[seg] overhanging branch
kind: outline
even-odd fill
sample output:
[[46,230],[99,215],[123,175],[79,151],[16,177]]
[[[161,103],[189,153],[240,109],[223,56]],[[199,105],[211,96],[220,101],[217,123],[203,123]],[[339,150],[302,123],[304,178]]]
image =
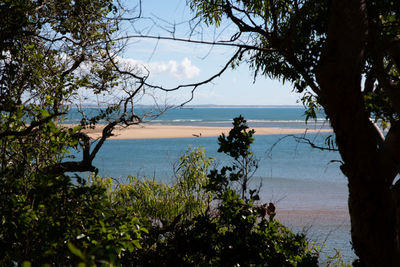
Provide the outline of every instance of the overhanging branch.
[[64,115],[67,113],[55,113],[43,119],[41,119],[37,121],[32,121],[28,127],[23,130],[19,131],[7,130],[3,132],[0,132],[0,138],[6,137],[9,136],[13,136],[20,137],[25,136],[31,133],[33,129],[48,122],[54,118],[58,116]]
[[250,45],[232,42],[230,41],[206,41],[189,39],[173,37],[164,36],[160,36],[144,35],[139,34],[135,35],[128,35],[126,36],[113,39],[113,41],[120,41],[133,38],[138,39],[146,39],[165,40],[181,42],[189,43],[200,44],[215,46],[220,46],[233,47],[245,49],[250,49],[260,51],[269,51],[267,52],[275,51],[275,49],[271,48],[262,48]]

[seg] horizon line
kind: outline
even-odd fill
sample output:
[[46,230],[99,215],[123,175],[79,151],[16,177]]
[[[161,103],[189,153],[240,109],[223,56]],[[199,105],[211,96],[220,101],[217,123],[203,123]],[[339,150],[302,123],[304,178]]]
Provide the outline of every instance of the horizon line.
[[[192,104],[194,105],[175,106],[171,105],[172,108],[304,108],[304,106],[300,105],[289,105],[285,104],[279,105],[256,105],[228,104],[221,104],[223,105],[217,104]],[[92,104],[88,103],[86,104],[82,104],[82,107],[102,107],[102,105]],[[139,104],[135,107],[153,107],[156,105],[146,104]]]

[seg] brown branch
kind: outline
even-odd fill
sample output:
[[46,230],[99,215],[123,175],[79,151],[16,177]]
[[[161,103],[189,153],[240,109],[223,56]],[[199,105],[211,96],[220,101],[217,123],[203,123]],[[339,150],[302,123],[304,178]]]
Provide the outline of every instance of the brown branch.
[[106,139],[112,136],[112,132],[115,127],[121,120],[119,119],[116,120],[110,123],[103,128],[102,135],[100,139],[92,151],[89,157],[89,160],[92,161],[102,146]]
[[[229,19],[230,18],[232,20],[239,29],[240,31],[245,32],[259,33],[261,35],[267,38],[271,38],[271,34],[260,27],[258,26],[251,26],[243,21],[243,20],[235,16],[232,11],[232,7],[228,2],[224,7],[225,12]],[[261,48],[257,49],[260,50],[260,49]]]
[[43,171],[43,172],[48,173],[59,174],[67,172],[96,172],[97,169],[92,165],[92,162],[82,160],[77,162],[72,161],[66,162],[62,162],[58,164],[49,167],[44,170]]
[[6,137],[9,136],[13,136],[20,137],[25,136],[31,133],[33,129],[48,122],[55,117],[67,114],[65,113],[55,113],[43,119],[36,121],[31,122],[29,126],[23,130],[19,131],[15,131],[9,130],[2,132],[0,132],[0,138]]
[[75,60],[73,65],[68,69],[64,71],[61,75],[62,81],[64,77],[72,72],[77,69],[84,60],[85,60],[85,55],[83,50],[80,56],[77,60]]
[[307,83],[307,84],[311,89],[313,92],[319,96],[321,96],[321,91],[319,87],[315,82],[313,78],[309,75],[307,73],[305,69],[301,67],[301,63],[298,60],[293,53],[287,52],[283,52],[284,55],[286,59],[296,70],[303,78]]
[[[246,23],[241,19],[237,17],[233,14],[231,10],[232,6],[226,3],[225,10],[227,15],[238,27],[242,32],[250,32],[257,33],[263,36],[271,43],[273,47],[268,48],[267,51],[277,51],[281,53],[286,59],[296,70],[303,78],[307,83],[310,88],[318,95],[322,94],[321,93],[320,88],[316,84],[314,80],[311,76],[307,74],[306,70],[302,67],[300,63],[294,54],[291,50],[289,45],[291,40],[286,40],[278,37],[276,30],[275,28],[272,34],[264,30],[258,26],[252,26]],[[254,47],[248,49],[257,50],[263,50],[261,49],[257,49],[253,46]],[[275,16],[275,14],[272,15]]]
[[292,138],[297,142],[302,144],[306,144],[312,147],[313,148],[323,151],[330,151],[335,152],[339,151],[335,146],[334,142],[332,139],[332,135],[328,136],[325,140],[325,144],[327,144],[327,146],[321,146],[316,144],[311,140],[308,138],[306,138],[306,133],[308,132],[305,132],[303,136],[298,136],[293,134],[289,134],[282,137],[277,140],[271,147],[268,153],[271,154],[273,149],[283,140],[288,138]]
[[[44,172],[58,173],[71,172],[95,172],[98,170],[93,165],[93,161],[95,157],[100,150],[106,140],[113,135],[112,133],[116,125],[123,123],[127,125],[137,124],[142,122],[141,118],[133,114],[128,120],[125,118],[127,114],[127,105],[132,99],[138,91],[142,88],[143,83],[139,88],[124,101],[124,111],[122,115],[118,118],[109,123],[103,128],[101,137],[100,138],[95,145],[95,147],[91,151],[91,145],[89,136],[85,133],[81,132],[78,133],[74,136],[84,141],[81,145],[82,148],[83,158],[81,161],[75,161],[61,162],[57,164],[47,167]],[[132,123],[133,119],[136,122]]]
[[[235,59],[237,58],[247,50],[240,48],[235,52],[235,53],[226,63],[221,70],[207,79],[204,80],[196,83],[185,84],[170,88],[165,88],[161,86],[150,84],[146,82],[148,75],[144,77],[139,76],[131,72],[127,71],[121,70],[114,61],[111,61],[114,67],[120,74],[127,75],[139,80],[142,84],[151,88],[158,89],[167,92],[175,91],[184,88],[193,88],[192,92],[192,96],[191,99],[193,98],[193,94],[196,88],[202,85],[209,83],[216,78],[222,75]],[[190,101],[185,101],[185,104],[191,101],[189,100]]]

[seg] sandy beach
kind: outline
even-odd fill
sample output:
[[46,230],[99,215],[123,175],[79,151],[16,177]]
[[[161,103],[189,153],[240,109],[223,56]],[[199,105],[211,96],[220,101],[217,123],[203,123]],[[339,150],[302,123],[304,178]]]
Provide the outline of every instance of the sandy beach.
[[[109,139],[148,139],[171,138],[184,138],[207,137],[218,137],[223,131],[226,135],[230,131],[231,127],[213,127],[191,126],[154,125],[135,125],[127,128],[118,127],[114,131],[114,135]],[[329,132],[332,130],[322,129],[317,130],[303,129],[275,128],[254,128],[255,131],[255,135],[289,134],[301,134],[307,132],[307,133],[324,132]],[[103,126],[99,125],[94,129],[84,130],[91,138],[96,139],[100,137]]]

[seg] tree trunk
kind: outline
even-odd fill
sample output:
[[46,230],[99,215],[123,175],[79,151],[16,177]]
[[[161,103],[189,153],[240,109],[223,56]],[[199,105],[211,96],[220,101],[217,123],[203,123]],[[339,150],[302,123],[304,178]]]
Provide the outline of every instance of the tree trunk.
[[330,23],[328,27],[327,43],[317,72],[317,78],[321,91],[320,100],[330,121],[336,136],[336,140],[344,163],[341,168],[344,174],[348,177],[349,197],[349,208],[351,223],[351,232],[353,247],[360,260],[360,266],[400,266],[399,249],[397,238],[396,208],[391,192],[392,182],[396,172],[387,169],[387,164],[383,158],[380,144],[378,141],[376,129],[369,119],[369,115],[365,111],[361,89],[361,73],[363,54],[367,32],[367,22],[364,0],[332,0]]

